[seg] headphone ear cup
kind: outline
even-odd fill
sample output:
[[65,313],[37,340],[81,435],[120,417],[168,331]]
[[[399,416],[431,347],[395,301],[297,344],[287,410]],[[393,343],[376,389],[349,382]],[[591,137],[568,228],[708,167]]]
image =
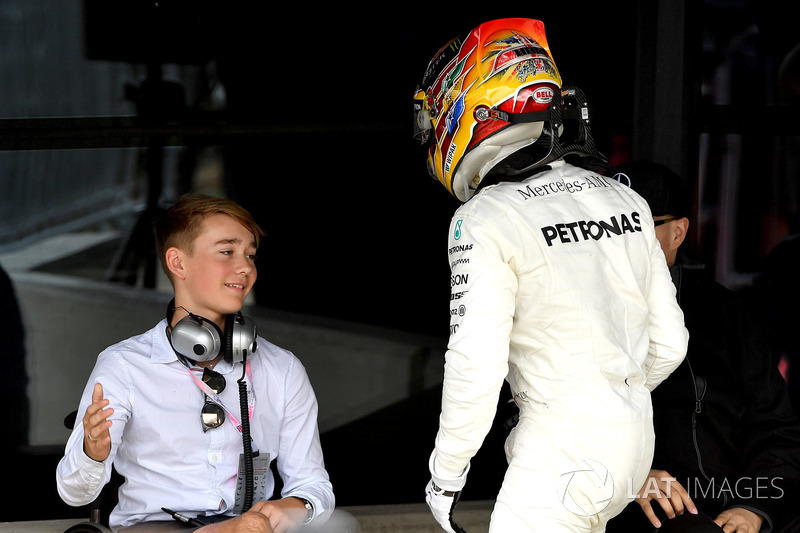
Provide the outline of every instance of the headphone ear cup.
[[[256,351],[257,347],[257,329],[254,321],[250,318],[243,316],[240,312],[229,316],[230,322],[230,326],[226,328],[226,334],[228,335],[230,351],[226,353],[226,358],[230,352],[231,361],[235,363],[241,362],[250,354]],[[228,324],[226,319],[226,325]]]
[[170,341],[176,352],[190,359],[201,362],[213,360],[222,350],[223,335],[219,328],[216,324],[197,315],[190,315],[180,320],[171,330]]

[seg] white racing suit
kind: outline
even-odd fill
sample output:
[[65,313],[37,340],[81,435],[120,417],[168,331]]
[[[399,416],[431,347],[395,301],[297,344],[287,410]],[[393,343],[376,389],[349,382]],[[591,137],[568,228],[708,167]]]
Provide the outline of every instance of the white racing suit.
[[480,447],[492,423],[503,379],[507,379],[520,411],[520,421],[505,442],[509,466],[492,515],[490,532],[604,531],[606,521],[621,511],[641,487],[651,466],[654,439],[650,392],[685,358],[688,334],[646,201],[628,187],[587,170],[557,161],[547,170],[521,182],[507,182],[485,188],[457,210],[451,222],[448,253],[451,266],[451,333],[446,358],[440,426],[430,464],[433,481],[444,490],[461,490],[470,460]]

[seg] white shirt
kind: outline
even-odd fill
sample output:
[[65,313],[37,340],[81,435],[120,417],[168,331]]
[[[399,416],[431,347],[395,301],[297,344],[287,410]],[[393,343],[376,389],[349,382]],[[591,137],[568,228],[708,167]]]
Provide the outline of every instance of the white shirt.
[[[127,481],[120,489],[119,503],[110,516],[111,526],[130,526],[144,521],[172,519],[160,509],[164,507],[186,514],[230,514],[233,508],[239,457],[242,452],[242,435],[230,421],[204,433],[200,416],[205,397],[171,347],[165,333],[166,319],[151,330],[110,347],[100,354],[81,398],[76,426],[67,442],[65,454],[57,468],[57,486],[62,499],[70,505],[85,505],[94,500],[110,477],[112,464]],[[311,501],[315,510],[315,523],[324,521],[334,508],[335,500],[323,460],[317,425],[317,402],[305,369],[293,354],[258,337],[257,351],[249,357],[251,370],[246,382],[254,407],[250,427],[254,448],[277,462],[277,469],[284,483],[281,495],[301,497]],[[102,384],[106,398],[114,410],[110,431],[112,439],[111,455],[102,463],[94,461],[83,453],[84,430],[80,421],[90,403],[93,387],[98,382]],[[238,382],[244,372],[242,363],[232,365],[222,359],[214,369],[226,377],[226,388],[219,396],[227,408],[240,419]],[[270,474],[267,484],[266,497],[272,496],[275,483]]]
[[522,412],[532,409],[562,417],[584,417],[600,423],[604,420],[639,422],[653,416],[648,394],[685,358],[688,336],[666,263],[655,233],[650,210],[645,200],[627,186],[558,160],[546,171],[520,182],[505,182],[485,188],[456,211],[450,227],[448,256],[451,266],[451,334],[447,352],[440,426],[431,460],[433,479],[445,490],[461,490],[465,470],[490,429],[503,379],[507,379]]

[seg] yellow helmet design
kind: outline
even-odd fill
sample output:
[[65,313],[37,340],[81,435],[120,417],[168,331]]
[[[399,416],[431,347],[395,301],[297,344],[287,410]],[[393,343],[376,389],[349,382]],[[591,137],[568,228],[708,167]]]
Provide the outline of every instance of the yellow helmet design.
[[547,111],[554,97],[560,92],[562,81],[549,49],[543,22],[531,19],[512,18],[491,21],[482,24],[464,36],[450,41],[432,59],[414,96],[415,120],[415,136],[422,142],[430,142],[427,159],[429,173],[446,187],[448,191],[464,203],[472,196],[483,178],[496,164],[512,154],[546,136],[552,144],[552,135],[541,135],[549,115]]

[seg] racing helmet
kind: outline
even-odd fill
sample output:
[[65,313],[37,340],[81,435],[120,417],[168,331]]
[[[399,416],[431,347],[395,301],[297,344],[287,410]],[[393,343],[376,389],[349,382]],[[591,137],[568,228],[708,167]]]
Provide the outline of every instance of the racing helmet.
[[[548,110],[554,97],[560,98],[562,80],[549,50],[543,22],[534,19],[511,18],[490,21],[447,43],[431,60],[414,95],[415,137],[422,143],[429,143],[427,157],[428,170],[432,177],[439,180],[451,194],[463,202],[471,198],[482,180],[497,164],[516,152],[535,143],[541,145],[537,152],[544,161],[552,150],[554,135],[545,125],[550,116]],[[528,169],[540,159],[537,154],[533,163],[528,161]]]

